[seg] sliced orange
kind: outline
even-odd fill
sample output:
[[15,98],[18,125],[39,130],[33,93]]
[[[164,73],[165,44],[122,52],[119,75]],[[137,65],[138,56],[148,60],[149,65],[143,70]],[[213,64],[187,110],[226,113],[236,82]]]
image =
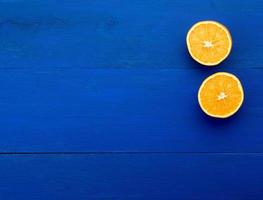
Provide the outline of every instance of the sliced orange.
[[226,118],[236,113],[241,106],[244,98],[244,94],[243,89],[241,83],[238,78],[234,75],[229,73],[224,72],[220,72],[212,75],[205,79],[201,85],[198,92],[198,99],[201,109],[208,115],[213,117],[222,118]]
[[213,66],[219,64],[225,59],[226,59],[230,52],[232,47],[232,41],[230,33],[227,28],[223,25],[217,22],[213,21],[202,21],[193,25],[188,32],[186,40],[187,44],[188,50],[192,58],[201,64],[209,66]]

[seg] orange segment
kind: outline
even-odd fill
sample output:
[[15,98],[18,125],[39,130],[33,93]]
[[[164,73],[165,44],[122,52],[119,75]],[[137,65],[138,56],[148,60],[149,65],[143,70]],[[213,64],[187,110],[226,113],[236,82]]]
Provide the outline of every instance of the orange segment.
[[230,116],[237,112],[242,104],[244,97],[243,89],[241,84],[238,78],[232,74],[224,72],[220,72],[212,75],[205,79],[201,85],[198,92],[198,99],[201,109],[208,115],[214,117],[221,118],[225,118]]
[[213,21],[202,21],[193,25],[189,31],[186,38],[188,50],[193,59],[200,63],[204,65],[211,66],[216,65],[223,61],[229,54],[231,50],[232,46],[232,41],[231,36],[229,32],[225,26],[217,22]]

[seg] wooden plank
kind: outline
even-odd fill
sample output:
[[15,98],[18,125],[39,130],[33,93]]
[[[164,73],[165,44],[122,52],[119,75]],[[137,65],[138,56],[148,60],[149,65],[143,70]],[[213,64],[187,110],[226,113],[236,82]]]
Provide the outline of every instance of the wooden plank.
[[[258,0],[234,2],[228,0],[214,1],[144,0],[123,0],[65,1],[61,2],[50,0],[6,0],[0,2],[0,134],[0,152],[49,152],[114,151],[201,152],[262,152],[263,137],[261,133],[262,115],[262,66],[263,60],[261,49],[263,45],[262,33],[263,25],[262,16],[263,2]],[[213,120],[204,116],[198,107],[196,99],[196,92],[202,80],[210,74],[219,70],[236,73],[244,84],[246,97],[244,106],[237,116],[227,120]],[[208,70],[192,61],[187,53],[185,45],[185,35],[191,24],[199,20],[208,18],[219,20],[229,27],[233,36],[234,44],[233,51],[228,60],[218,67]]]
[[166,0],[162,1],[156,0],[94,0],[90,1],[82,0],[73,1],[33,0],[6,0],[0,2],[0,69],[48,69],[60,68],[64,69],[89,68],[160,68],[164,69],[171,68],[186,68],[195,65],[186,53],[185,42],[185,36],[191,25],[197,21],[205,19],[212,19],[220,21],[230,28],[233,38],[234,47],[231,55],[227,61],[221,65],[233,68],[262,68],[262,53],[263,41],[262,36],[263,28],[263,21],[258,19],[263,18],[263,1],[259,0],[243,1],[235,1],[223,0],[219,1],[209,0],[202,0],[198,1],[192,0],[185,1],[177,0]]
[[104,154],[100,155],[1,155],[0,158],[0,195],[1,199],[18,200],[22,198],[44,200],[48,199],[53,200],[62,199],[67,200],[76,199],[81,200],[92,199],[113,199],[117,200],[126,199],[132,200],[151,199],[158,200],[156,199],[207,200],[223,200],[242,199],[259,200],[263,195],[263,175],[262,171],[263,163],[263,158],[262,154],[242,154],[238,155],[228,154],[197,154],[193,155],[185,154],[135,154],[127,155]]
[[183,152],[263,152],[263,144],[262,124],[263,120],[262,105],[263,100],[262,79],[263,73],[262,69],[232,70],[230,71],[239,76],[243,83],[245,90],[245,98],[244,105],[236,116],[225,120],[215,120],[204,115],[200,109],[197,100],[197,91],[200,84],[205,77],[217,70],[202,71],[198,69],[186,70],[159,70],[155,69],[141,70],[130,70],[126,69],[120,70],[89,70],[78,69],[74,70],[3,70],[0,74],[1,123],[0,130],[0,152],[7,152],[80,152],[131,151],[136,152],[140,151]]

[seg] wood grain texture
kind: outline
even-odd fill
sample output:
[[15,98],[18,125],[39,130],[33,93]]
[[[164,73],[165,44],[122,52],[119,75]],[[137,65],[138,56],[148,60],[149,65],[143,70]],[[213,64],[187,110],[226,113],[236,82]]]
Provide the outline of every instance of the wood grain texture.
[[147,152],[151,151],[172,152],[263,152],[263,137],[261,127],[263,117],[262,108],[263,96],[261,87],[262,83],[261,78],[263,74],[261,69],[250,69],[243,73],[238,70],[230,70],[240,77],[243,83],[246,95],[244,105],[237,115],[226,120],[211,119],[203,114],[197,102],[197,91],[200,84],[205,77],[214,70],[202,71],[198,68],[190,70],[116,70],[47,70],[43,71],[23,70],[6,70],[0,74],[0,92],[1,106],[0,111],[2,118],[0,141],[0,152],[79,152],[132,151],[137,152],[142,151]]
[[[191,200],[255,200],[262,199],[263,172],[263,136],[262,132],[263,114],[263,59],[262,55],[263,41],[262,35],[263,29],[263,1],[259,0],[243,1],[217,0],[142,0],[65,0],[61,1],[45,0],[0,0],[0,199],[7,200],[33,199],[42,200],[72,199],[109,200],[164,200],[168,199]],[[243,107],[235,116],[225,120],[215,120],[204,115],[197,104],[197,90],[203,79],[217,71],[225,71],[233,73],[240,78],[245,90],[245,99]],[[185,39],[186,33],[193,23],[206,19],[218,20],[228,27],[233,36],[233,50],[228,59],[219,66],[211,69],[200,66],[191,59],[186,50]]]
[[75,1],[69,0],[60,1],[46,0],[1,0],[0,5],[0,58],[1,64],[0,69],[44,69],[67,68],[71,69],[82,68],[86,69],[95,68],[134,68],[138,69],[151,68],[165,69],[170,68],[188,68],[190,64],[185,49],[185,39],[188,29],[198,20],[212,19],[220,21],[228,27],[233,37],[233,50],[228,60],[220,66],[240,69],[247,68],[262,68],[262,60],[261,55],[263,43],[262,36],[262,30],[263,24],[262,19],[263,2],[259,0],[246,1],[212,0],[195,1],[167,0],[160,1],[156,0],[99,0],[91,1],[79,0]]
[[161,199],[166,200],[178,199],[183,200],[211,200],[209,199],[222,200],[244,199],[256,200],[260,199],[263,195],[262,187],[263,183],[263,174],[258,172],[262,171],[263,159],[262,154],[242,155],[219,155],[208,155],[171,154],[167,155],[163,154],[149,154],[123,155],[106,154],[102,155],[51,155],[47,156],[43,155],[12,155],[0,156],[0,175],[1,181],[0,186],[0,195],[1,199],[15,200],[20,199],[56,200],[59,199],[69,200],[73,199],[84,200],[88,199],[95,200],[102,200],[107,199],[121,200],[125,199],[132,200],[137,200],[150,199],[157,200]]
[[[261,36],[263,24],[262,20],[252,20],[262,18],[262,1],[244,1],[235,3],[227,0],[221,1],[181,1],[167,0],[163,1],[117,0],[76,1],[6,0],[0,2],[0,115],[1,123],[0,152],[93,152],[116,151],[137,152],[141,151],[180,152],[262,152],[263,142],[261,127],[263,121],[262,92],[262,50],[263,40]],[[234,117],[223,121],[211,119],[203,115],[197,104],[196,94],[200,84],[205,77],[216,71],[225,71],[232,72],[239,76],[245,88],[245,103],[240,112]],[[234,47],[231,56],[221,66],[211,69],[205,68],[193,62],[186,51],[185,36],[188,29],[193,23],[202,19],[216,19],[228,26],[233,36]]]

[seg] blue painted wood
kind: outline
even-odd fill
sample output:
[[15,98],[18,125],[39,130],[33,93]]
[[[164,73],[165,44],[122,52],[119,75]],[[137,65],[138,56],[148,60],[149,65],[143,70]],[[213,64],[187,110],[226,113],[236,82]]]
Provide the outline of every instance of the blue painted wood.
[[[263,26],[262,16],[263,4],[261,0],[240,1],[192,0],[185,1],[175,0],[95,0],[91,1],[79,0],[72,1],[34,0],[0,0],[0,176],[0,199],[16,200],[21,199],[79,199],[135,199],[198,199],[203,200],[262,199],[262,165],[263,137],[261,125],[263,121],[263,78],[262,38]],[[216,120],[203,115],[198,106],[196,96],[199,85],[206,76],[218,71],[229,71],[239,76],[245,88],[245,102],[238,114],[226,120]],[[204,19],[213,19],[224,23],[231,31],[233,38],[233,50],[229,58],[219,66],[211,69],[200,66],[189,58],[185,44],[185,36],[191,24]],[[29,154],[21,154],[21,152],[33,152]],[[64,152],[76,152],[71,154]]]
[[262,69],[250,69],[243,72],[239,70],[230,70],[239,76],[243,82],[246,93],[244,105],[237,115],[227,120],[216,120],[205,116],[200,109],[197,100],[197,92],[200,82],[214,70],[202,71],[198,68],[186,70],[158,70],[154,69],[144,70],[51,70],[20,70],[4,70],[4,73],[0,73],[0,91],[5,91],[0,94],[1,104],[0,111],[2,118],[0,146],[1,152],[54,151],[78,151],[137,151],[210,152],[263,152],[263,136],[261,128],[263,116],[262,109],[263,95],[261,78],[263,74]]
[[[188,1],[184,2],[171,0],[161,1],[121,0],[72,1],[6,0],[0,2],[0,117],[1,121],[0,132],[0,152],[45,152],[114,151],[211,152],[261,152],[263,147],[263,137],[261,133],[262,113],[262,55],[263,40],[261,35],[263,24],[262,20],[253,20],[262,18],[263,1]],[[207,76],[215,71],[227,71],[236,73],[244,84],[246,96],[244,106],[236,116],[227,120],[214,120],[204,116],[197,105],[196,94],[201,81]],[[216,19],[228,26],[233,36],[234,44],[233,52],[227,61],[212,70],[201,66],[192,61],[187,53],[185,45],[185,36],[188,29],[193,23],[202,19]]]
[[15,200],[22,199],[55,200],[60,199],[69,200],[73,199],[84,200],[88,199],[95,200],[109,199],[120,200],[126,199],[131,200],[153,199],[156,200],[162,199],[167,200],[177,199],[184,200],[223,200],[244,199],[257,200],[262,198],[263,194],[262,186],[263,184],[263,174],[258,172],[262,171],[263,159],[262,154],[254,155],[216,155],[212,154],[204,155],[197,154],[193,155],[186,154],[168,155],[162,154],[111,155],[63,155],[59,156],[31,155],[0,156],[0,175],[1,179],[0,195],[1,199]]
[[86,69],[95,68],[134,68],[138,69],[147,68],[184,68],[192,67],[185,51],[185,36],[192,24],[200,20],[209,19],[217,20],[225,24],[231,31],[234,45],[232,53],[228,60],[221,66],[232,68],[262,68],[261,50],[263,45],[262,32],[263,23],[261,19],[262,15],[263,4],[261,0],[242,1],[190,0],[185,1],[177,0],[132,0],[99,0],[91,1],[79,0],[75,1],[69,0],[60,1],[46,0],[1,0],[0,5],[0,69],[7,69],[63,69],[67,68],[71,69],[82,68]]

